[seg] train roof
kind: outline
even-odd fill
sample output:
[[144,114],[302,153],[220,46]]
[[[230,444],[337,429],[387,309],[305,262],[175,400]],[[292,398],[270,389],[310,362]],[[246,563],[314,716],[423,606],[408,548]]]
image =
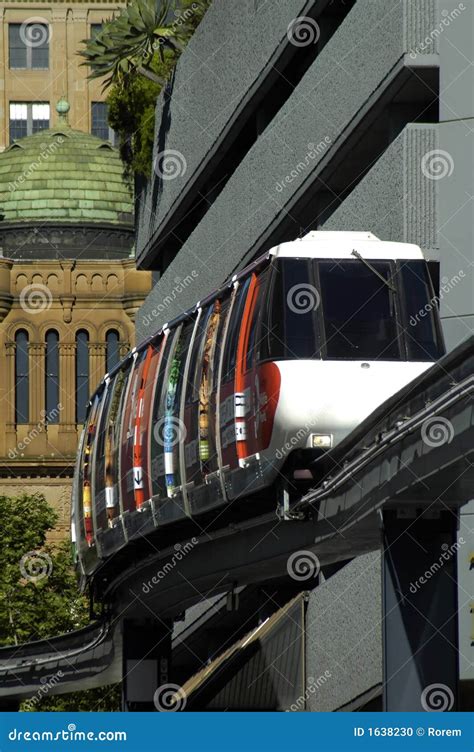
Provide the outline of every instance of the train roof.
[[234,275],[221,286],[171,321],[166,323],[150,336],[143,340],[104,376],[89,401],[89,406],[95,396],[103,390],[107,380],[111,378],[139,353],[143,350],[166,330],[174,327],[215,298],[239,279],[243,278],[271,257],[320,258],[355,259],[351,251],[356,250],[363,257],[369,259],[414,259],[423,260],[424,256],[419,246],[412,244],[388,241],[382,241],[371,232],[332,231],[311,231],[305,236],[274,247]]
[[424,259],[423,254],[419,246],[412,244],[397,242],[383,241],[370,232],[320,231],[312,231],[303,237],[290,242],[285,242],[271,249],[270,254],[279,257],[340,258],[353,258],[352,252],[355,250],[367,259]]

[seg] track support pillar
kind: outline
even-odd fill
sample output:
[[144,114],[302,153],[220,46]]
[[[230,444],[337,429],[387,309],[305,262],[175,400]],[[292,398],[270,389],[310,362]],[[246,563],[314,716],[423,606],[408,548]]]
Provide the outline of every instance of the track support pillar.
[[169,700],[172,623],[157,619],[127,619],[123,619],[123,656],[122,711],[147,711],[166,710],[166,704]]
[[411,711],[456,710],[458,685],[457,552],[459,545],[456,534],[458,520],[456,512],[446,510],[435,518],[401,516],[400,512],[388,511],[383,514],[383,559],[382,566],[383,586],[382,605],[383,613],[384,711]]

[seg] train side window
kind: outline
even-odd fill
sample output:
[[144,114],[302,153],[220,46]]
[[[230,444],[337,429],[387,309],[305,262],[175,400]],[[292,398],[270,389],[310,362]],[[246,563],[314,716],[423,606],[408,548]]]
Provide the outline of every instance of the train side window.
[[97,431],[97,464],[95,482],[95,492],[98,494],[105,486],[105,446],[108,420],[108,416],[111,404],[111,400],[114,389],[115,378],[107,384],[104,400],[104,405],[100,422]]
[[167,407],[178,420],[181,400],[181,396],[184,382],[186,360],[189,347],[194,326],[194,320],[189,320],[183,324],[176,347],[173,360],[174,367],[170,373],[168,387],[168,402]]
[[195,377],[197,369],[198,360],[198,356],[204,331],[205,331],[205,312],[201,312],[196,325],[196,331],[194,337],[186,387],[185,398],[185,405],[190,404],[194,399],[198,399],[195,396]]
[[236,364],[238,341],[242,319],[246,298],[250,283],[250,278],[240,283],[237,289],[236,296],[232,310],[224,351],[223,374],[222,379],[224,383],[234,378]]
[[429,361],[438,359],[443,353],[443,349],[438,330],[435,312],[436,306],[436,300],[429,275],[426,261],[421,261],[398,262],[401,273],[403,302],[402,309],[405,315],[405,329],[409,360]]
[[139,353],[133,366],[132,376],[131,374],[132,381],[129,399],[130,403],[129,418],[127,434],[127,438],[131,438],[134,435],[136,414],[138,404],[137,400],[140,383],[140,368],[146,357],[146,348]]
[[159,419],[163,388],[171,347],[175,332],[174,331],[170,331],[166,339],[162,356],[159,368],[159,371],[156,388],[152,415],[153,425],[155,425],[158,419]]
[[219,365],[224,344],[223,340],[227,318],[229,312],[231,299],[229,295],[221,301],[219,321],[215,338],[216,341],[213,355],[212,368],[212,382],[211,387],[213,391],[217,387],[217,383],[219,370]]
[[279,258],[272,264],[271,281],[262,318],[260,360],[297,359],[308,359],[320,357],[317,333],[317,311],[319,304],[319,293],[309,260],[305,259]]
[[267,286],[268,270],[266,270],[258,275],[253,306],[252,316],[247,344],[246,359],[246,371],[250,370],[254,363],[255,357],[260,345],[260,326],[261,314]]
[[214,303],[202,311],[198,326],[198,331],[195,338],[194,343],[191,366],[189,372],[189,384],[191,395],[190,401],[194,402],[199,399],[199,392],[201,381],[204,351],[206,340],[206,333],[208,328],[209,320],[214,309]]
[[165,493],[165,487],[162,481],[164,470],[163,450],[164,446],[162,432],[159,427],[163,425],[165,402],[167,391],[168,380],[170,361],[174,347],[174,343],[176,336],[176,330],[173,330],[168,333],[164,347],[163,353],[160,364],[154,399],[152,415],[151,446],[151,465],[152,491],[153,495]]
[[[212,326],[216,324],[219,318],[220,301],[216,300],[203,312],[201,317],[202,323],[202,333],[200,339],[196,367],[194,374],[193,397],[193,402],[200,399],[200,394],[202,387],[204,361],[206,353],[212,345],[212,339],[215,334]],[[211,341],[209,344],[209,337],[211,337]]]

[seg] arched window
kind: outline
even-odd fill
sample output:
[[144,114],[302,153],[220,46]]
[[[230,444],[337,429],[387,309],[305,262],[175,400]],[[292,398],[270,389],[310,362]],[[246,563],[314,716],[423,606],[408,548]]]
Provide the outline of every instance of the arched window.
[[106,369],[108,373],[109,373],[119,361],[119,333],[115,330],[109,330],[106,335]]
[[45,365],[46,374],[45,385],[45,397],[46,421],[51,424],[59,423],[59,334],[54,330],[49,330],[46,334],[46,342]]
[[85,419],[86,408],[89,398],[89,337],[87,331],[79,330],[76,336],[76,423],[83,423]]
[[24,330],[18,330],[15,336],[15,424],[25,424],[29,422],[29,364],[28,341],[28,333]]

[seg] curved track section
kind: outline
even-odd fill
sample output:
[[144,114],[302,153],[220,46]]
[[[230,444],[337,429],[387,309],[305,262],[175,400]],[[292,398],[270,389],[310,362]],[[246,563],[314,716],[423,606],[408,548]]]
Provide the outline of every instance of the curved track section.
[[109,682],[122,665],[118,624],[123,617],[157,613],[161,617],[172,618],[196,602],[234,587],[284,576],[294,576],[291,567],[295,552],[309,552],[322,565],[348,559],[380,548],[380,520],[385,511],[400,509],[413,516],[456,509],[471,499],[474,481],[474,341],[472,337],[381,406],[331,453],[332,469],[318,488],[311,491],[290,510],[291,519],[281,520],[274,514],[266,514],[181,542],[181,549],[187,551],[176,567],[176,546],[158,550],[149,546],[146,557],[134,546],[126,568],[114,573],[111,568],[98,574],[101,597],[110,603],[113,615],[109,624],[39,643],[0,650],[0,696],[28,696],[36,690],[42,677],[67,664],[65,681],[55,688],[57,692]]

